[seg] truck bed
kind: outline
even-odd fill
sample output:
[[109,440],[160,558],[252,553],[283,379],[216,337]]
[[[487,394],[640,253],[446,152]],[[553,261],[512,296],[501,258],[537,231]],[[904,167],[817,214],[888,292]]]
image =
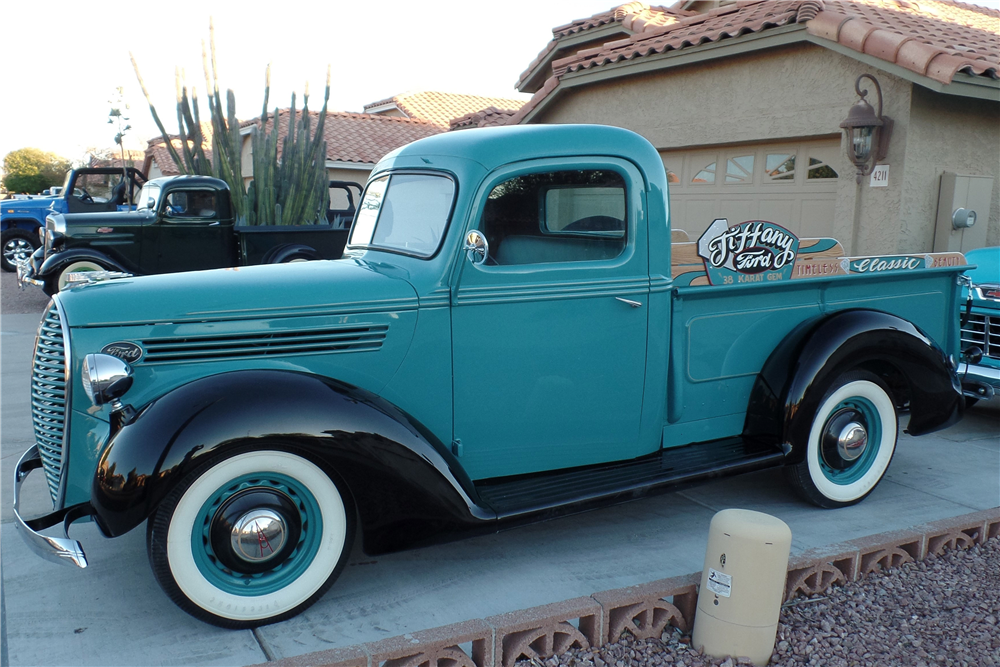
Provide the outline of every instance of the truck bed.
[[[800,323],[838,310],[863,308],[887,312],[912,322],[950,354],[958,352],[958,323],[942,320],[938,314],[956,312],[956,302],[960,297],[957,276],[965,266],[948,257],[932,262],[957,265],[886,273],[836,274],[819,277],[802,276],[792,280],[713,286],[705,281],[676,288],[672,302],[670,329],[664,336],[664,345],[669,340],[668,388],[662,446],[671,447],[722,438],[742,431],[751,388],[769,355]],[[675,273],[693,244],[675,244]],[[795,269],[809,265],[809,258],[804,256]]]

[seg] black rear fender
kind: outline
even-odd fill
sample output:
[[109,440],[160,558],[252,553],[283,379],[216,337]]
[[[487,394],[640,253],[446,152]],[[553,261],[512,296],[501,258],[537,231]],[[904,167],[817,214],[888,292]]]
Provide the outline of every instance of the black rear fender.
[[308,374],[271,370],[229,372],[191,382],[145,406],[131,423],[116,432],[102,454],[94,480],[91,500],[99,526],[108,537],[123,534],[142,523],[181,479],[216,454],[247,449],[285,449],[306,455],[349,489],[359,510],[365,551],[372,555],[446,540],[461,532],[494,530],[495,514],[478,506],[473,486],[451,454],[420,425],[383,399],[350,385]]
[[963,408],[961,388],[948,357],[941,347],[911,323],[894,315],[874,310],[845,310],[804,323],[789,335],[771,355],[758,376],[751,394],[743,436],[777,444],[787,452],[789,464],[802,461],[812,418],[826,393],[840,375],[853,370],[866,370],[880,377],[890,389],[898,407],[909,404],[910,416],[907,432],[916,436],[948,427],[960,419]]

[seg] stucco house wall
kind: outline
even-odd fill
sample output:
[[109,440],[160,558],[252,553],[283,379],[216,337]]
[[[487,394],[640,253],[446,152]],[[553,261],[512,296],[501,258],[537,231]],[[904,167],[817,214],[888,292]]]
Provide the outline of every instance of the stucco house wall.
[[987,224],[986,245],[1000,245],[1000,103],[937,94],[914,85],[907,143],[907,163],[903,177],[904,185],[903,198],[899,214],[902,234],[900,252],[913,252],[929,247],[933,240],[933,226],[929,232],[924,220],[936,217],[940,176],[946,171],[967,175],[993,175],[993,193],[987,221],[986,211],[979,211],[980,217],[978,224]]
[[[918,184],[907,179],[918,168],[907,165],[911,139],[910,118],[918,85],[813,44],[797,44],[698,64],[630,76],[625,75],[571,88],[558,96],[529,120],[533,123],[605,123],[629,128],[648,138],[659,150],[757,142],[775,142],[841,135],[841,150],[835,167],[839,173],[835,221],[829,235],[841,240],[851,253],[890,253],[931,249],[937,202],[936,187],[929,187],[926,173]],[[882,87],[885,114],[893,118],[895,125],[887,158],[881,163],[891,165],[888,187],[871,188],[866,177],[860,189],[855,183],[855,168],[846,155],[846,141],[839,126],[857,99],[853,83],[862,72],[876,76]],[[938,133],[935,115],[939,107],[967,116],[955,123],[975,122],[977,127],[984,125],[981,103],[969,105],[970,100],[939,100],[946,96],[919,89],[919,146],[912,149],[917,161],[926,161],[933,142],[948,144],[947,133]],[[986,169],[989,158],[980,147],[973,162],[978,169]],[[859,238],[853,243],[855,207],[859,195]],[[944,167],[926,165],[918,170],[927,173]],[[1000,172],[1000,161],[995,160],[991,173]],[[574,81],[574,77],[565,77],[564,85]],[[870,99],[875,90],[868,84]]]

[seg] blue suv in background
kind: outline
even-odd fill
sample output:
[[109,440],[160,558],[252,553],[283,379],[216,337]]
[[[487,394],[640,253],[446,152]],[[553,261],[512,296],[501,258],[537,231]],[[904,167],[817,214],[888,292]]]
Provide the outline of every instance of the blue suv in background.
[[17,262],[28,259],[41,242],[39,230],[44,228],[46,216],[50,213],[106,212],[135,209],[135,199],[147,177],[135,168],[84,168],[69,171],[59,195],[26,199],[10,199],[0,202],[0,268],[9,272],[15,271]]

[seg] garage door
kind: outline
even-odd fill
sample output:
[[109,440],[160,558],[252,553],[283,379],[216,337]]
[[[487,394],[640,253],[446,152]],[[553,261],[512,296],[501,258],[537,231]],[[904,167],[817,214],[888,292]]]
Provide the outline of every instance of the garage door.
[[785,227],[800,237],[832,236],[838,173],[831,165],[839,161],[840,139],[825,139],[812,141],[661,152],[670,185],[671,216],[674,229],[684,229],[694,241],[716,218],[725,217],[732,223],[756,219],[770,221]]

